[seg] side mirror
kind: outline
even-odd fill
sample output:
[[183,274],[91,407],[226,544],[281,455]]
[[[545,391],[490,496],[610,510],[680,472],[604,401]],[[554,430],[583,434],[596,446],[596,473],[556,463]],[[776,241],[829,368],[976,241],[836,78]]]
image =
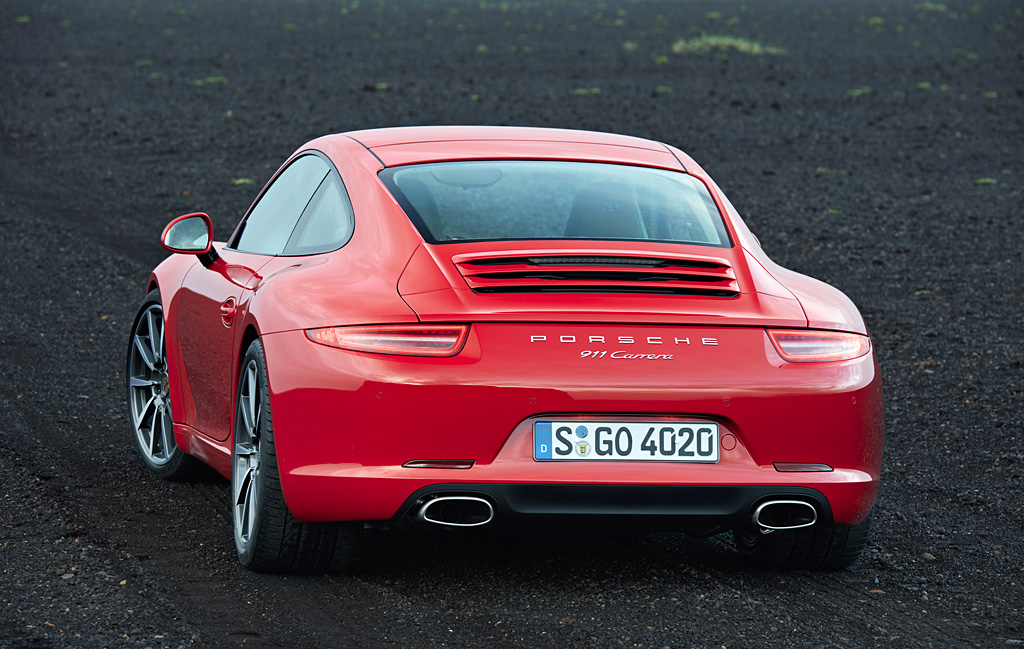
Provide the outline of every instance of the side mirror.
[[173,253],[179,253],[205,255],[211,253],[213,236],[212,221],[206,213],[192,213],[175,218],[164,230],[161,236],[161,242],[165,249]]

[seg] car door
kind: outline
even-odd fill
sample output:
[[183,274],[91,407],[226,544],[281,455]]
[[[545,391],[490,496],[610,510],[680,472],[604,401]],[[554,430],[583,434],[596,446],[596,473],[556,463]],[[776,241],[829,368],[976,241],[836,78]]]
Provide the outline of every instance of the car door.
[[179,340],[193,408],[186,407],[186,422],[202,433],[219,441],[227,439],[231,432],[236,385],[238,349],[241,334],[237,323],[259,278],[258,273],[263,266],[282,253],[307,205],[331,169],[330,165],[316,154],[297,157],[272,180],[243,220],[228,246],[218,251],[217,258],[206,266],[197,264],[186,275],[180,292],[178,314]]

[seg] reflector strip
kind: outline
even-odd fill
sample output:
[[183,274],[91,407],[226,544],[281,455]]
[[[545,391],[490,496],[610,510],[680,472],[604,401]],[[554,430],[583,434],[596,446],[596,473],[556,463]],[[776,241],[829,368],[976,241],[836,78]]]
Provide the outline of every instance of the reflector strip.
[[779,472],[830,472],[834,469],[829,465],[821,463],[785,463],[777,462],[772,465]]
[[475,460],[451,460],[442,459],[438,460],[412,460],[404,463],[402,466],[408,468],[452,469],[469,469],[475,464]]

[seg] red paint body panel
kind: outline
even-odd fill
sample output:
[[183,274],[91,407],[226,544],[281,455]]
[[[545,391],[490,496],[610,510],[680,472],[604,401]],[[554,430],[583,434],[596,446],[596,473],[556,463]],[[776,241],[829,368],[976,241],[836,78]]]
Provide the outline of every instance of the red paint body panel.
[[[178,445],[227,476],[240,360],[253,336],[264,342],[283,493],[295,517],[307,521],[391,519],[415,490],[439,483],[678,485],[765,485],[813,488],[827,499],[835,523],[857,523],[869,513],[878,487],[884,431],[879,373],[874,351],[855,360],[790,364],[777,355],[765,328],[817,328],[866,334],[864,323],[853,304],[835,288],[777,266],[768,258],[724,194],[693,160],[674,147],[627,136],[562,130],[491,127],[412,127],[353,132],[316,139],[295,152],[320,151],[331,159],[344,183],[354,210],[353,236],[339,251],[300,257],[268,257],[215,247],[221,258],[206,268],[191,255],[174,255],[156,268],[149,283],[160,287],[165,317],[172,406]],[[386,166],[458,159],[597,160],[685,172],[703,181],[721,212],[733,246],[725,248],[644,241],[563,240],[426,243],[376,174]],[[735,293],[732,297],[611,292],[483,293],[470,270],[476,260],[537,256],[648,256],[708,262]],[[582,420],[626,418],[715,422],[738,442],[714,464],[642,462],[538,462],[532,458],[532,422],[540,416]],[[304,330],[337,326],[418,322],[470,324],[468,339],[460,354],[445,359],[345,351],[310,341]],[[617,343],[593,349],[673,356],[656,360],[582,357],[592,335]],[[471,470],[411,469],[400,466],[411,459],[475,459]],[[829,463],[836,470],[825,473],[779,473],[773,462]],[[220,307],[230,298],[234,315],[225,323]]]
[[[255,255],[247,255],[229,250],[221,250],[218,258],[208,269],[197,263],[187,273],[179,290],[174,313],[177,330],[184,332],[202,332],[202,335],[181,335],[176,340],[188,381],[190,397],[186,403],[190,405],[182,421],[216,440],[227,440],[232,430],[236,372],[235,350],[240,330],[236,322],[245,315],[244,299],[250,291],[245,288],[257,277],[257,271],[271,258]],[[226,322],[222,313],[222,306],[227,304],[233,307],[236,315]]]
[[[872,355],[845,362],[805,364],[786,363],[778,356],[763,329],[634,325],[494,324],[474,324],[462,354],[448,359],[397,357],[344,351],[315,344],[296,331],[264,337],[279,446],[283,486],[291,511],[304,520],[389,519],[410,493],[433,482],[515,482],[613,484],[783,484],[815,487],[855,484],[863,496],[845,505],[833,504],[837,522],[858,522],[868,513],[880,476],[882,421],[879,374]],[[534,462],[524,420],[554,414],[572,417],[609,418],[623,415],[715,421],[740,441],[718,464]],[[671,361],[579,359],[587,344],[557,342],[568,334],[582,339],[590,336],[689,339],[689,345],[604,345],[604,349],[676,353]],[[476,459],[473,469],[458,471],[406,469],[400,465],[410,460],[437,457]],[[778,474],[772,462],[826,462],[838,471],[822,474]],[[529,343],[535,335],[546,335],[549,341]],[[715,338],[718,345],[701,345],[703,338]],[[403,486],[388,486],[396,478]]]

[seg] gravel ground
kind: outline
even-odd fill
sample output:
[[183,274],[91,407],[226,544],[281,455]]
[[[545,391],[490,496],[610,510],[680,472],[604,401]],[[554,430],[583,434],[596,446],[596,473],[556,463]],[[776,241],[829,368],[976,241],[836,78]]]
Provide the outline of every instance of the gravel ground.
[[[1024,645],[1024,406],[1022,260],[1024,245],[1024,8],[1012,0],[932,3],[819,0],[678,1],[304,0],[215,2],[3,0],[0,4],[0,489],[0,647],[808,647],[995,647]],[[132,450],[123,391],[123,351],[148,270],[164,256],[157,240],[166,221],[182,212],[208,211],[223,239],[279,163],[302,142],[324,133],[388,125],[443,123],[519,124],[615,131],[672,142],[694,156],[729,194],[774,260],[842,287],[861,307],[880,353],[887,399],[887,449],[873,543],[854,569],[830,574],[754,572],[739,563],[726,537],[697,541],[678,535],[579,537],[369,533],[349,574],[334,577],[282,577],[250,573],[237,566],[230,534],[228,483],[211,473],[188,483],[164,483],[148,476]],[[674,53],[672,44],[706,33],[746,37],[786,53]]]

